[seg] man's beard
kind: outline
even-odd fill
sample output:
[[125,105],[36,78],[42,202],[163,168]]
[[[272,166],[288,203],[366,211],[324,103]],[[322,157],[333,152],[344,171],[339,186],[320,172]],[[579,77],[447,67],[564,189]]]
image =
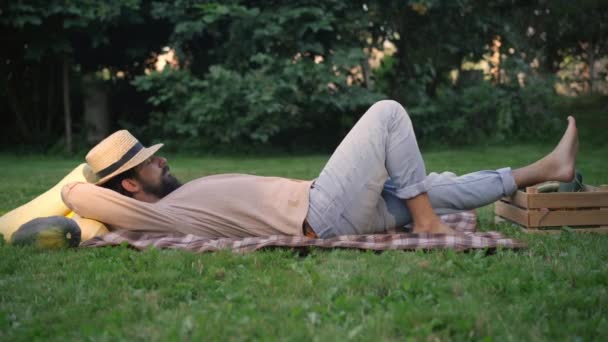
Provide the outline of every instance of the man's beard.
[[177,178],[170,174],[167,174],[170,168],[166,166],[163,170],[163,174],[161,178],[161,183],[157,185],[150,184],[144,181],[141,181],[142,189],[146,192],[154,195],[160,198],[162,198],[177,189],[182,185]]

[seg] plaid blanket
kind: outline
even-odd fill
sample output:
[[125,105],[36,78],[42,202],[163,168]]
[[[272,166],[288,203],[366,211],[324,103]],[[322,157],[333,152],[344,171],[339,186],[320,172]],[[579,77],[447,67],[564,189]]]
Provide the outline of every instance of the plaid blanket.
[[525,247],[524,243],[508,238],[497,232],[475,232],[476,216],[473,211],[440,216],[442,220],[457,231],[457,235],[404,233],[399,231],[390,232],[385,234],[339,236],[327,239],[317,239],[304,236],[287,236],[279,235],[263,237],[231,238],[224,238],[212,239],[188,234],[158,233],[127,231],[114,231],[83,242],[79,247],[95,247],[120,245],[125,243],[139,250],[143,250],[151,247],[159,248],[180,249],[195,252],[210,252],[222,250],[230,250],[240,253],[250,252],[269,247],[283,247],[296,248],[300,247],[345,248],[380,251],[385,250],[414,250],[451,249],[458,250],[506,248],[516,249]]

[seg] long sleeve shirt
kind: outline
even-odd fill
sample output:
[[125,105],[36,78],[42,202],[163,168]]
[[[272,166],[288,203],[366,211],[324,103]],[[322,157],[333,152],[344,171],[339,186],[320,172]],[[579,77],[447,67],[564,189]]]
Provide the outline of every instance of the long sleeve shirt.
[[306,181],[275,177],[265,177],[241,174],[221,174],[195,179],[183,185],[155,203],[143,202],[120,194],[112,190],[86,183],[69,183],[62,188],[62,198],[65,204],[80,216],[100,221],[115,229],[166,232],[178,232],[212,238],[227,237],[242,237],[280,235],[302,235],[302,225],[308,210],[311,181]]

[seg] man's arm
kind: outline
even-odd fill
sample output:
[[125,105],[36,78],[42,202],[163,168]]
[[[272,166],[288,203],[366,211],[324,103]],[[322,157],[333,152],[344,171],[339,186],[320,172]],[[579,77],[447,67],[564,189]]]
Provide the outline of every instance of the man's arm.
[[109,225],[115,229],[121,229],[145,231],[154,231],[175,232],[174,228],[177,223],[174,216],[167,212],[166,209],[156,203],[146,203],[120,194],[112,190],[91,184],[77,182],[79,183],[71,183],[64,186],[61,193],[63,202],[72,210],[82,217],[96,220]]

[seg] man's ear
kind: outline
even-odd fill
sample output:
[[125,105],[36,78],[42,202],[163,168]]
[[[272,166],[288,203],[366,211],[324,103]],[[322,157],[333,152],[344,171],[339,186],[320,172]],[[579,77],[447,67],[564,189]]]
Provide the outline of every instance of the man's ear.
[[134,193],[136,193],[140,191],[140,187],[139,183],[135,180],[131,178],[126,178],[121,181],[121,183],[122,187],[129,192]]

